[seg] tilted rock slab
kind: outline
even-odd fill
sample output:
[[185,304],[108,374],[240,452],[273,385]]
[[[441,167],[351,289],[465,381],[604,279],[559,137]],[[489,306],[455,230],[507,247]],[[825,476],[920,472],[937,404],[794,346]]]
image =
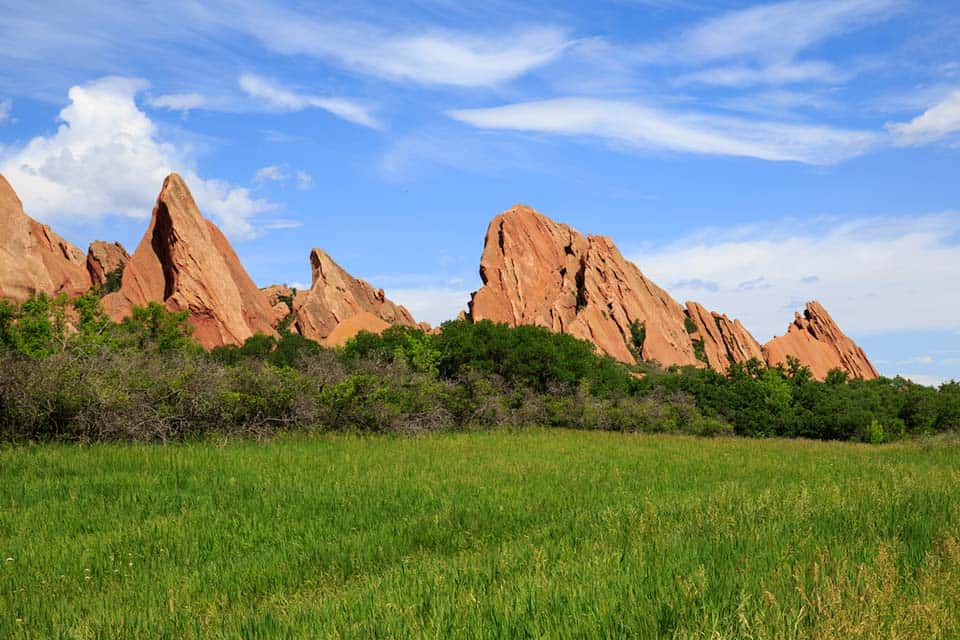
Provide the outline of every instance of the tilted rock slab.
[[129,260],[130,256],[122,245],[118,242],[110,243],[98,240],[89,245],[86,262],[87,268],[93,286],[100,287],[106,283],[108,275],[124,267]]
[[50,227],[35,220],[25,213],[21,201],[7,180],[0,174],[0,297],[22,302],[34,295],[41,292],[53,295],[64,293],[72,297],[80,295],[91,288],[91,280],[87,268],[86,255],[81,250],[52,231]]
[[861,348],[843,333],[824,307],[819,302],[813,301],[807,303],[803,314],[797,313],[786,334],[770,341],[763,348],[767,364],[771,366],[786,364],[788,356],[796,357],[801,363],[809,367],[814,377],[823,380],[831,369],[840,369],[847,372],[854,377],[868,380],[878,378],[879,374]]
[[665,365],[705,365],[696,358],[691,338],[686,329],[684,308],[650,280],[632,263],[626,260],[609,238],[598,236],[585,237],[569,226],[555,222],[526,206],[519,205],[493,218],[488,228],[480,269],[483,285],[470,299],[470,317],[475,321],[486,319],[511,325],[534,324],[593,342],[604,353],[624,362],[634,363],[632,332],[633,323],[643,324],[645,333],[640,354],[644,360],[655,360]]
[[383,289],[376,289],[366,281],[352,277],[323,250],[316,248],[311,251],[312,283],[309,292],[298,291],[294,299],[295,330],[305,337],[322,343],[340,323],[363,312],[371,314],[389,325],[396,324],[413,327],[418,326],[407,309],[386,298]]
[[124,270],[121,289],[103,299],[104,308],[115,322],[129,316],[132,305],[143,306],[150,302],[162,302],[172,311],[187,310],[196,340],[207,349],[228,344],[238,345],[256,333],[277,335],[273,328],[274,314],[264,294],[256,287],[223,234],[212,222],[203,218],[187,186],[178,174],[173,173],[166,178],[156,204],[149,227]]

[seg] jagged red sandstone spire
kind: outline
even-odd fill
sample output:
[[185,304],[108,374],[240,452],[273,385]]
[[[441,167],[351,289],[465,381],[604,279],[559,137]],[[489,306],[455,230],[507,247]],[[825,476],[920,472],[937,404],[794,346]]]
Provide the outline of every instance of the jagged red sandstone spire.
[[226,238],[212,222],[203,218],[187,186],[178,174],[173,173],[166,178],[154,208],[150,225],[124,270],[120,290],[103,298],[104,308],[116,322],[129,315],[132,305],[141,306],[153,301],[162,302],[171,310],[188,310],[195,339],[206,348],[240,343],[256,333],[276,335],[272,326],[274,315],[266,299],[247,274]]
[[47,225],[39,223],[24,212],[22,203],[7,180],[0,174],[0,299],[7,298],[21,302],[38,293],[80,295],[90,288],[91,282],[86,265],[86,255],[78,248],[58,235]]

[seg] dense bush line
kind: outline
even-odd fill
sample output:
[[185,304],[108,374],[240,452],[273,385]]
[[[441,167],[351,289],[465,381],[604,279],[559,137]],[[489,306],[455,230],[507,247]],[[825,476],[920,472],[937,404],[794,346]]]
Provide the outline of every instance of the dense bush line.
[[649,362],[633,369],[597,354],[591,344],[537,327],[512,328],[487,322],[450,321],[435,335],[395,326],[380,336],[363,332],[340,350],[326,349],[297,335],[253,336],[242,346],[203,351],[191,339],[185,313],[171,313],[158,303],[135,309],[132,317],[117,325],[106,319],[94,294],[72,301],[40,295],[18,306],[0,301],[0,440],[181,439],[211,433],[262,435],[293,429],[417,432],[431,430],[535,425],[610,430],[803,437],[881,442],[915,435],[960,429],[960,384],[950,383],[933,390],[899,378],[864,382],[833,372],[825,383],[811,379],[809,371],[794,362],[787,368],[766,368],[756,362],[733,366],[727,375],[696,368],[662,370]]

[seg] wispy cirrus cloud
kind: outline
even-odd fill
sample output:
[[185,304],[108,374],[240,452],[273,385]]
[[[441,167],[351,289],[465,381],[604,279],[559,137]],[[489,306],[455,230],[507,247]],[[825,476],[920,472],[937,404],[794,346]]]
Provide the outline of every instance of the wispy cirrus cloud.
[[707,20],[681,33],[679,37],[648,49],[656,58],[685,61],[687,65],[706,65],[706,68],[680,75],[677,80],[681,84],[701,84],[734,87],[807,83],[841,83],[853,76],[853,71],[823,60],[799,58],[801,54],[830,39],[892,17],[906,5],[905,0],[789,0],[785,2],[765,4],[729,12]]
[[266,108],[279,111],[298,111],[310,108],[319,108],[347,121],[371,128],[377,129],[382,126],[373,116],[369,107],[358,102],[344,98],[319,96],[300,93],[273,80],[259,75],[247,73],[240,76],[239,85],[247,95],[262,102]]
[[0,100],[0,125],[4,122],[9,119],[12,106],[12,101],[9,99]]
[[903,123],[889,123],[887,127],[897,145],[919,145],[937,141],[960,131],[960,89],[954,91],[941,101],[910,121]]
[[249,14],[241,21],[245,29],[270,49],[286,55],[305,55],[335,62],[346,68],[388,80],[426,85],[442,85],[466,87],[494,86],[511,80],[557,59],[571,43],[563,29],[551,26],[536,26],[489,35],[435,27],[388,29],[367,24],[312,19],[302,14],[274,10]]
[[862,154],[880,142],[880,136],[873,132],[766,121],[758,121],[694,112],[668,111],[636,102],[574,97],[512,104],[489,108],[452,110],[447,115],[457,120],[483,129],[500,129],[570,135],[592,136],[642,149],[659,149],[679,152],[748,157],[776,161],[793,161],[818,165],[832,164]]

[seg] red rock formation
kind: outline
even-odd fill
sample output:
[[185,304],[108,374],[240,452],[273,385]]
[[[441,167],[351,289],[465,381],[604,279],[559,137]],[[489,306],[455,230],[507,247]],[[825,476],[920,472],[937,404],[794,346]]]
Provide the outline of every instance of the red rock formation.
[[411,315],[404,307],[386,299],[383,289],[376,289],[364,280],[354,278],[344,270],[323,251],[315,248],[311,251],[312,283],[309,292],[298,292],[294,300],[295,326],[300,335],[320,342],[328,337],[340,323],[362,312],[368,312],[388,324],[399,324],[413,327],[418,326]]
[[90,289],[91,282],[86,265],[86,257],[82,251],[52,231],[50,227],[31,218],[24,211],[21,202],[11,186],[4,177],[0,174],[0,297],[22,302],[37,293],[43,292],[52,295],[64,293],[74,297]]
[[697,329],[691,335],[694,340],[703,340],[703,352],[709,367],[719,371],[726,371],[731,363],[743,363],[753,358],[763,363],[764,357],[761,346],[743,326],[739,320],[731,320],[725,315],[709,311],[697,302],[687,302],[686,307],[688,316]]
[[130,257],[126,250],[119,242],[109,243],[100,240],[92,242],[89,246],[86,263],[93,286],[100,287],[106,283],[108,275],[124,268]]
[[[534,324],[594,342],[601,351],[625,362],[635,362],[633,352],[640,352],[644,360],[658,360],[661,364],[702,365],[696,357],[691,338],[686,330],[684,309],[663,290],[647,279],[635,265],[624,258],[610,239],[598,236],[585,237],[569,226],[557,223],[525,206],[517,206],[493,218],[488,228],[480,270],[483,287],[473,294],[470,304],[470,317],[475,320],[488,319],[513,325]],[[642,326],[645,334],[641,349],[634,344],[632,328]]]
[[113,320],[118,321],[127,316],[133,305],[141,306],[153,301],[162,302],[171,310],[188,310],[190,323],[194,326],[194,338],[206,348],[240,343],[256,333],[275,335],[272,325],[274,314],[266,298],[253,283],[227,240],[215,225],[202,217],[187,186],[179,175],[172,174],[165,179],[147,231],[124,270],[121,289],[103,299],[104,308]]
[[861,348],[842,332],[829,314],[820,303],[814,301],[807,304],[803,314],[797,313],[786,334],[770,341],[763,348],[767,365],[786,364],[787,356],[797,357],[801,363],[809,367],[816,378],[823,380],[829,371],[836,368],[846,371],[853,377],[865,379],[876,379],[879,374]]
[[274,327],[278,327],[280,323],[288,317],[292,311],[289,303],[292,303],[294,296],[294,290],[286,285],[272,285],[261,289],[261,292],[265,295],[270,306],[274,314]]
[[361,311],[340,322],[323,341],[324,345],[328,347],[340,347],[346,344],[348,340],[354,337],[362,331],[379,334],[391,326],[377,316],[367,311]]

